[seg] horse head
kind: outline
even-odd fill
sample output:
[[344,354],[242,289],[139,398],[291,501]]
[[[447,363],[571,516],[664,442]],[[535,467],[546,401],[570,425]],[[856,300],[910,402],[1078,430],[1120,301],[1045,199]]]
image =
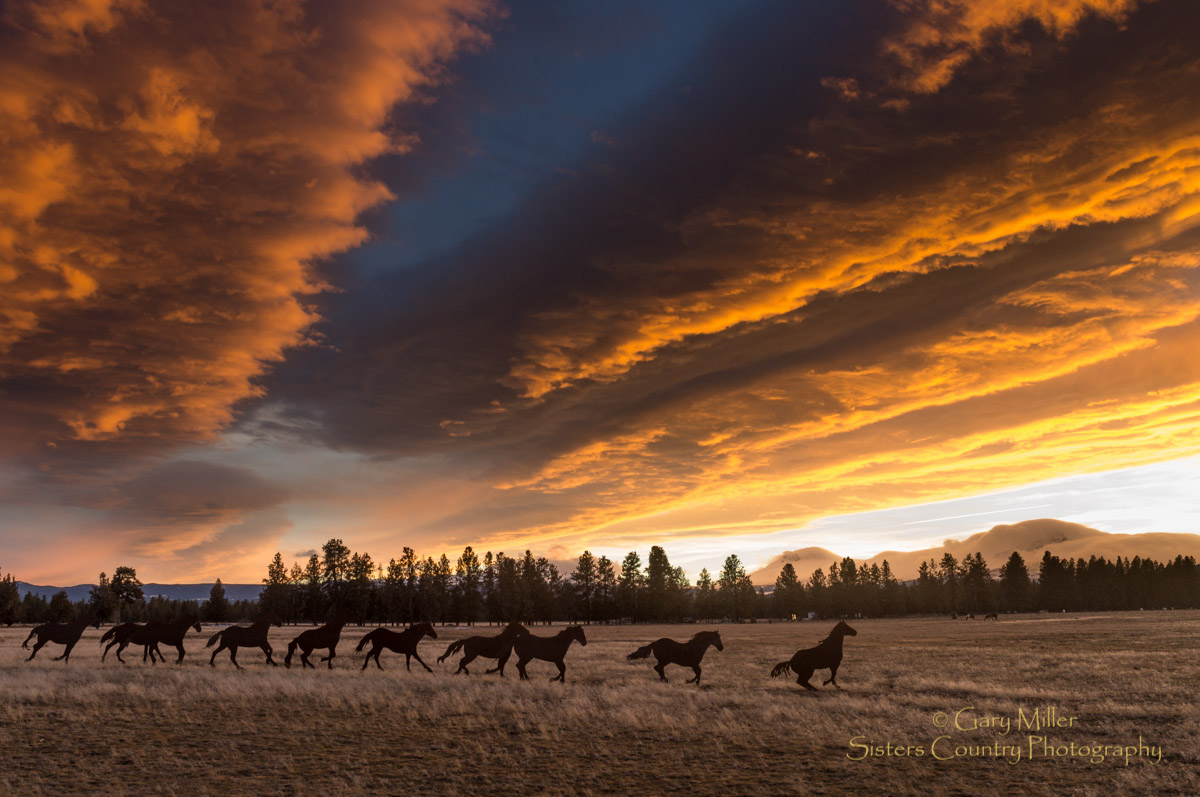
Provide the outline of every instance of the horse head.
[[712,645],[719,651],[723,651],[723,645],[718,632],[711,631],[697,633],[692,639],[702,641],[707,645]]
[[259,621],[262,622],[282,628],[283,622],[278,613],[273,610],[268,610],[268,611],[259,616]]
[[530,633],[528,629],[523,624],[514,621],[507,626],[504,632],[506,635],[513,636],[522,636]]
[[188,615],[185,619],[191,621],[187,624],[197,632],[202,632],[202,628],[201,623],[199,618],[194,615]]
[[438,636],[432,624],[430,623],[420,623],[414,627],[420,631],[423,636],[428,636],[433,639],[437,639]]
[[571,639],[578,641],[583,646],[587,646],[587,642],[582,626],[572,626],[565,629],[564,632]]
[[858,632],[843,621],[839,621],[830,635],[851,636],[856,636]]

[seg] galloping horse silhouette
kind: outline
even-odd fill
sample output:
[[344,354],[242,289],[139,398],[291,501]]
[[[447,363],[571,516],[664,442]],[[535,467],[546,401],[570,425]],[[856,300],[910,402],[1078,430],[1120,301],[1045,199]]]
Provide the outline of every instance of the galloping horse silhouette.
[[498,667],[485,671],[486,675],[497,671],[503,677],[503,670],[511,654],[516,637],[530,633],[521,623],[511,622],[498,636],[492,637],[475,636],[462,639],[451,643],[444,654],[437,659],[439,664],[461,649],[464,654],[455,673],[470,674],[467,665],[477,657],[493,658],[498,660]]
[[858,632],[843,621],[839,621],[834,627],[828,637],[815,647],[798,651],[790,660],[777,664],[771,671],[772,679],[788,671],[794,672],[797,676],[797,683],[812,691],[817,689],[809,682],[815,670],[829,668],[831,674],[829,679],[825,681],[823,685],[833,684],[836,688],[841,689],[840,685],[836,684],[836,674],[843,657],[843,640],[845,636],[856,636]]
[[675,664],[692,668],[695,674],[694,678],[688,679],[687,683],[700,683],[701,672],[700,663],[709,646],[715,646],[719,652],[723,650],[723,645],[718,632],[712,631],[699,632],[684,644],[668,638],[662,638],[648,645],[642,647],[627,656],[628,660],[647,658],[653,653],[658,661],[654,668],[658,673],[661,681],[667,682],[664,671],[666,665]]
[[517,667],[521,680],[528,680],[525,666],[532,658],[556,663],[560,674],[550,680],[565,683],[565,669],[564,658],[572,641],[577,641],[583,646],[587,646],[587,641],[581,626],[569,626],[553,637],[542,637],[529,634],[522,635],[515,640],[513,648],[518,658]]
[[271,625],[282,627],[282,620],[275,611],[266,611],[250,626],[230,626],[214,634],[207,643],[205,647],[212,647],[219,638],[221,642],[210,658],[210,666],[215,666],[215,658],[221,650],[229,649],[231,660],[237,669],[242,669],[236,660],[236,652],[239,647],[259,647],[265,652],[267,664],[277,666],[272,657],[273,649],[268,641],[268,633]]
[[185,614],[172,621],[152,621],[147,624],[146,635],[148,639],[144,653],[149,652],[151,661],[154,662],[154,654],[158,654],[159,660],[166,661],[158,647],[160,643],[174,646],[178,652],[177,664],[182,663],[185,655],[183,639],[189,628],[193,628],[197,632],[201,632],[202,628],[199,618],[193,614]]
[[362,667],[364,671],[373,656],[378,669],[382,669],[379,660],[381,652],[385,649],[406,655],[406,670],[411,671],[411,659],[415,657],[420,664],[428,671],[433,672],[417,653],[417,645],[424,636],[436,639],[437,635],[431,623],[419,623],[401,632],[396,632],[380,627],[362,637],[356,648],[356,652],[361,652],[368,642],[373,646],[365,658]]
[[22,644],[23,648],[28,649],[28,642],[36,635],[37,640],[27,661],[32,660],[43,646],[50,642],[66,645],[63,653],[52,660],[55,661],[61,660],[69,664],[69,655],[87,626],[92,625],[98,628],[100,623],[93,613],[87,612],[82,616],[68,623],[49,623],[37,626],[31,630],[29,635]]
[[158,651],[151,647],[148,625],[130,622],[116,625],[105,632],[99,641],[100,645],[109,642],[102,654],[102,663],[106,658],[107,654],[114,646],[118,646],[115,656],[122,663],[128,663],[121,657],[121,653],[129,644],[141,645],[145,646],[143,659],[144,663],[148,652],[152,662]]
[[321,658],[321,662],[327,662],[330,670],[332,669],[332,661],[336,656],[336,647],[339,642],[342,629],[346,624],[355,621],[356,617],[350,610],[343,610],[332,621],[321,627],[305,631],[296,637],[289,643],[288,650],[284,660],[285,666],[289,668],[295,650],[299,647],[301,651],[300,659],[303,666],[315,669],[314,665],[308,660],[314,649],[329,649],[329,655]]

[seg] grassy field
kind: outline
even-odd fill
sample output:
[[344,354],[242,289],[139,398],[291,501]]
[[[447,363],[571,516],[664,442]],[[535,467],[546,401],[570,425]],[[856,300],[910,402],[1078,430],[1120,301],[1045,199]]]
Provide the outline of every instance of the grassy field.
[[[833,622],[708,626],[588,627],[588,647],[571,647],[566,686],[549,683],[553,664],[531,663],[532,682],[519,683],[513,660],[504,680],[495,675],[450,676],[454,666],[434,663],[448,642],[470,632],[448,627],[420,647],[435,672],[404,672],[403,657],[384,653],[384,671],[361,671],[353,647],[365,629],[347,628],[334,672],[267,667],[258,652],[243,649],[238,673],[224,657],[210,670],[202,644],[210,632],[188,637],[189,658],[180,666],[100,661],[97,629],[88,629],[67,666],[51,660],[62,648],[48,645],[31,664],[19,646],[29,629],[0,630],[0,735],[7,765],[0,771],[0,791],[14,795],[106,791],[172,794],[379,793],[587,793],[672,792],[739,794],[848,793],[941,794],[1200,793],[1200,611],[1006,617],[999,622],[933,619],[854,621],[838,680],[846,690],[806,693],[790,678],[768,679],[770,667],[825,637]],[[713,627],[721,632],[726,650],[707,652],[702,689],[684,683],[687,671],[668,667],[669,684],[658,683],[649,661],[627,662],[624,655],[661,635],[681,639]],[[1064,728],[1014,727],[1053,706]],[[300,628],[272,629],[277,659]],[[1094,747],[1139,746],[1146,748],[1129,757],[1110,750],[1097,762]],[[896,746],[912,748],[907,756],[894,755]]]

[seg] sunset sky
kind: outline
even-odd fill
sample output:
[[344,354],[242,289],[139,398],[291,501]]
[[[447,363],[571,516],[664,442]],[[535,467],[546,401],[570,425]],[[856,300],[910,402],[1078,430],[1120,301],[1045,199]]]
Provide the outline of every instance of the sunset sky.
[[570,559],[586,548],[615,557],[659,543],[691,576],[737,552],[751,569],[783,550],[815,545],[853,556],[911,548],[1030,518],[1055,517],[1118,532],[1200,532],[1200,8],[1193,0],[847,0],[843,2],[491,2],[480,0],[158,2],[154,0],[15,0],[0,7],[0,570],[32,583],[77,584],[129,563],[145,581],[259,581],[276,550],[290,563],[333,536],[385,563],[406,545],[423,555],[475,548]]

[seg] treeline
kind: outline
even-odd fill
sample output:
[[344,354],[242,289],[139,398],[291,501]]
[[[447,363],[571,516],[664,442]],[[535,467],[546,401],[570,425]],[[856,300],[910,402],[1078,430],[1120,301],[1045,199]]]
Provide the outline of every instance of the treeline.
[[1046,551],[1034,580],[1023,558],[1015,551],[994,574],[980,552],[958,560],[951,554],[921,564],[916,581],[899,582],[886,561],[861,567],[848,557],[801,580],[790,562],[784,566],[771,592],[753,586],[737,555],[729,555],[717,575],[702,569],[694,586],[659,545],[651,548],[645,566],[638,552],[629,552],[619,563],[585,551],[565,577],[550,561],[526,551],[520,558],[486,552],[481,559],[469,545],[452,564],[447,556],[420,558],[410,547],[384,565],[332,538],[304,564],[286,565],[278,552],[268,567],[259,601],[229,602],[219,579],[205,602],[145,598],[133,568],[118,566],[111,579],[103,572],[87,600],[72,604],[64,591],[47,600],[29,593],[21,600],[11,574],[0,581],[0,622],[64,621],[80,611],[91,610],[103,620],[142,621],[195,613],[205,622],[244,622],[271,608],[289,623],[320,623],[348,608],[362,623],[408,625],[419,621],[441,624],[583,622],[661,622],[848,617],[949,613],[981,615],[994,612],[1114,610],[1200,607],[1200,575],[1194,558],[1179,556],[1165,564],[1149,559],[1062,559]]
[[172,619],[185,614],[197,614],[203,621],[218,623],[250,619],[260,614],[259,601],[240,600],[232,603],[225,598],[224,589],[219,578],[214,584],[207,602],[175,600],[153,595],[148,601],[133,567],[117,567],[111,579],[104,571],[100,573],[97,585],[93,586],[86,600],[72,602],[65,590],[60,590],[48,599],[28,591],[21,599],[15,578],[9,574],[0,579],[0,622],[9,625],[18,622],[38,624],[48,622],[64,622],[89,611],[102,622],[141,622]]

